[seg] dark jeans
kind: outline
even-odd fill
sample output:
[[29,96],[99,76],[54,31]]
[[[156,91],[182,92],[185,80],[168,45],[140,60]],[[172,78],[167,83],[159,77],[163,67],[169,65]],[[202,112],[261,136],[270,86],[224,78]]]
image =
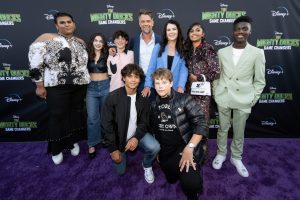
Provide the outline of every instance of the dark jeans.
[[60,85],[53,87],[47,87],[47,99],[46,99],[49,111],[49,122],[48,149],[48,153],[55,155],[59,154],[64,149],[73,149],[73,144],[84,138],[85,127],[86,121],[84,115],[84,100],[86,92],[86,85]]
[[181,147],[173,154],[167,159],[165,160],[160,160],[160,165],[165,175],[168,182],[172,184],[173,183],[177,182],[179,180],[182,189],[188,199],[193,199],[197,198],[197,194],[202,191],[202,181],[203,183],[201,172],[201,168],[200,164],[196,164],[196,170],[194,170],[190,165],[189,172],[186,172],[186,168],[181,172],[180,173],[179,162],[182,156],[178,153],[181,153],[184,147]]

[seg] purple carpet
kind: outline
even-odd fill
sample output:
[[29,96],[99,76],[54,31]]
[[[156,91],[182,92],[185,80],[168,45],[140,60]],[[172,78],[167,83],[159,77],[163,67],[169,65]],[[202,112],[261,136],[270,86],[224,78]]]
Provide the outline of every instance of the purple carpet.
[[[50,156],[45,153],[47,146],[45,142],[14,143],[0,143],[0,200],[35,200],[39,199],[48,200],[59,200],[63,199],[70,200],[94,200],[98,199],[103,200],[142,200],[176,200],[185,198],[178,183],[171,185],[167,183],[164,176],[157,163],[153,165],[156,181],[150,185],[145,182],[141,164],[142,154],[139,150],[135,153],[129,153],[126,174],[119,178],[112,169],[109,155],[106,149],[101,148],[97,149],[97,157],[91,161],[87,155],[87,149],[85,141],[80,143],[81,151],[78,157],[71,156],[69,152],[64,152],[64,162],[56,167],[52,162]],[[203,167],[204,185],[204,190],[199,199],[213,200],[300,200],[300,139],[284,139],[246,139],[245,144],[244,162],[251,176],[247,178],[240,177],[227,158],[221,170],[217,171],[211,167],[211,162],[216,152],[216,140],[209,140],[209,162]]]

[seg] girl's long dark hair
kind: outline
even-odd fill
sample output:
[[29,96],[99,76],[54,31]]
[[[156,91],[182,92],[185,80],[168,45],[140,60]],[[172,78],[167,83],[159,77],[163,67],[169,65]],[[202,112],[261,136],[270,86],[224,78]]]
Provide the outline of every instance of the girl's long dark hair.
[[[187,35],[186,39],[184,43],[184,54],[186,59],[189,59],[193,52],[193,42],[190,40],[189,35],[189,34],[191,30],[194,26],[200,26],[200,27],[203,31],[204,33],[204,29],[202,25],[198,22],[193,22],[195,23],[192,23],[189,27],[187,31]],[[201,43],[202,45],[205,41],[205,39],[204,35],[201,39]]]
[[107,58],[108,56],[108,50],[107,41],[105,37],[102,33],[95,33],[90,36],[90,39],[88,43],[88,52],[89,60],[94,60],[96,55],[95,52],[94,45],[93,47],[93,42],[95,38],[95,37],[100,36],[102,38],[103,42],[103,48],[101,50],[101,57]]
[[179,23],[177,21],[170,19],[172,20],[168,20],[164,27],[163,35],[162,36],[162,40],[160,44],[160,48],[158,56],[161,57],[162,53],[163,52],[165,48],[168,43],[168,40],[166,32],[168,23],[169,24],[172,24],[176,26],[178,31],[178,35],[176,43],[176,49],[180,55],[180,57],[182,57],[184,56],[184,52],[183,37],[181,29]]

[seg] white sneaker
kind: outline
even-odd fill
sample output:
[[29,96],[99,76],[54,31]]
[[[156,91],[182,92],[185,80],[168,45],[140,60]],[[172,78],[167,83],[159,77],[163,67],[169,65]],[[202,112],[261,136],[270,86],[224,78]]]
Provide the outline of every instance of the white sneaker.
[[230,160],[231,162],[236,168],[239,174],[243,177],[248,177],[249,175],[249,174],[246,168],[242,162],[242,161],[237,159],[231,158]]
[[144,175],[146,182],[150,184],[154,182],[154,176],[153,172],[152,167],[146,168],[142,167],[144,168]]
[[226,157],[222,155],[218,154],[217,154],[212,163],[213,168],[217,170],[221,169],[223,163],[226,159]]
[[71,149],[71,155],[76,156],[78,156],[80,151],[80,147],[79,147],[78,143],[74,143],[73,145],[74,147],[75,148]]
[[54,164],[59,165],[63,160],[63,155],[61,151],[60,153],[54,156],[52,154],[52,159],[54,163]]

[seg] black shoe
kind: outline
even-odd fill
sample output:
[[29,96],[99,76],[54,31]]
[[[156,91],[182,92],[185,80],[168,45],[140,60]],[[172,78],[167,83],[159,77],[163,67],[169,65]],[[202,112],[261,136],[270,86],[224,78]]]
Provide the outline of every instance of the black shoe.
[[103,140],[101,140],[100,145],[101,143],[102,147],[108,147],[108,145],[107,141]]
[[187,196],[187,200],[198,200],[198,194],[193,194],[195,195]]

